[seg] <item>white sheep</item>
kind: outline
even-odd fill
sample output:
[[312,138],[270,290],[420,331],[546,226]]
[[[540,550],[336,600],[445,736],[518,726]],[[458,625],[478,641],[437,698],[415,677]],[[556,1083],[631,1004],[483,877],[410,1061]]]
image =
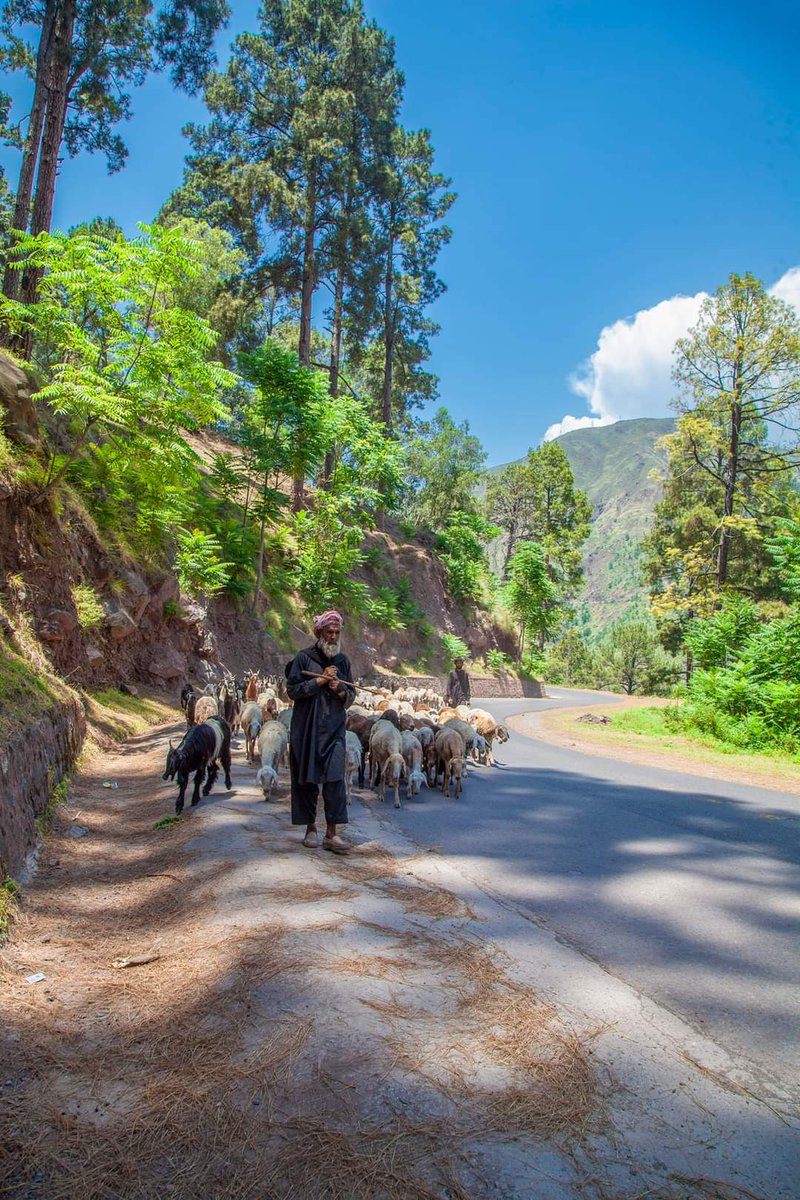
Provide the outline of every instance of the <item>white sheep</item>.
[[216,699],[209,695],[203,695],[196,701],[195,712],[195,724],[201,724],[207,720],[212,716],[218,716],[218,704]]
[[261,784],[265,799],[271,799],[272,788],[274,784],[278,782],[278,769],[286,754],[288,743],[288,732],[280,721],[270,721],[263,726],[258,735],[258,749],[260,753],[262,765],[256,775],[256,782]]
[[348,801],[351,794],[353,778],[358,776],[361,767],[362,749],[361,742],[357,734],[349,729],[346,733],[345,760],[345,778]]
[[256,701],[248,701],[243,708],[240,720],[245,739],[246,758],[249,762],[254,760],[256,742],[263,723],[262,710]]
[[420,792],[423,783],[427,784],[427,780],[423,771],[423,760],[424,752],[422,743],[415,732],[406,731],[401,734],[402,742],[402,754],[406,767],[407,789],[406,793],[407,799]]
[[380,801],[385,800],[385,789],[387,781],[395,788],[395,807],[400,808],[399,793],[399,781],[405,773],[405,764],[402,754],[402,741],[400,732],[391,722],[381,719],[371,728],[369,742],[369,753],[371,772],[371,784],[374,789],[380,772],[380,783],[377,788]]

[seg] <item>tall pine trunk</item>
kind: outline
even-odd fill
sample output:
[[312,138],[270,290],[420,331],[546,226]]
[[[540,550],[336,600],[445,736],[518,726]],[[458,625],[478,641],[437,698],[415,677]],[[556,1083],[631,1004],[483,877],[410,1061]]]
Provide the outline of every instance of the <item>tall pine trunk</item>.
[[742,412],[740,395],[743,364],[740,351],[734,365],[733,392],[733,402],[731,406],[731,424],[726,467],[726,484],[723,505],[722,525],[720,537],[717,577],[717,588],[720,592],[727,581],[728,566],[732,534],[729,519],[734,513],[738,468]]
[[[55,0],[48,0],[44,15],[36,62],[35,87],[16,195],[14,211],[10,228],[27,233],[30,217],[31,201],[45,117],[50,73],[52,68],[56,5]],[[15,300],[20,292],[21,272],[7,264],[5,271],[2,291],[7,298]]]
[[[343,262],[338,267],[335,282],[333,316],[331,335],[331,344],[329,378],[329,394],[333,400],[339,396],[339,383],[345,275],[345,266]],[[330,484],[333,474],[335,462],[335,449],[326,452],[322,475],[322,486],[327,488]]]
[[[63,0],[56,13],[53,43],[53,52],[36,185],[36,189],[30,230],[32,235],[50,231],[51,226],[59,157],[66,119],[69,89],[69,76],[73,45],[73,37],[77,0]],[[29,304],[35,303],[38,285],[42,275],[41,269],[29,268],[23,274],[20,297],[23,302]],[[27,332],[22,353],[27,360],[31,357],[32,332]]]
[[394,339],[395,335],[393,305],[393,266],[394,238],[390,236],[387,252],[384,285],[384,366],[382,396],[382,419],[389,433],[392,428],[392,402],[393,380]]
[[[304,229],[303,264],[298,358],[301,366],[311,367],[311,346],[313,299],[316,283],[315,260],[316,202],[315,176],[313,169],[310,174],[306,194],[306,209]],[[304,506],[305,479],[302,471],[293,478],[292,508],[295,513],[301,511]]]

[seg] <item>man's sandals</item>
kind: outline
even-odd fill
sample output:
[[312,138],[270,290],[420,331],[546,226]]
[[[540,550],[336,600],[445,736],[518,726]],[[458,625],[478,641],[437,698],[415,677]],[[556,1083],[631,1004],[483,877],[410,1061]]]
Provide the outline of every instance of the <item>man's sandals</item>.
[[346,855],[350,853],[351,848],[350,844],[345,841],[337,834],[332,837],[326,836],[323,840],[323,848],[335,854],[342,855]]

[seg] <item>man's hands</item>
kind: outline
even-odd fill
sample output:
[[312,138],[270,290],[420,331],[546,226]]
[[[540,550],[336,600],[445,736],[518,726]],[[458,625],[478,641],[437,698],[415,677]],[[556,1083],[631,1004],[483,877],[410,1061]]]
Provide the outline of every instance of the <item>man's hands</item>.
[[321,687],[326,685],[333,690],[337,690],[336,685],[338,682],[338,672],[335,666],[329,664],[324,670],[321,676],[318,676],[316,680],[317,686]]

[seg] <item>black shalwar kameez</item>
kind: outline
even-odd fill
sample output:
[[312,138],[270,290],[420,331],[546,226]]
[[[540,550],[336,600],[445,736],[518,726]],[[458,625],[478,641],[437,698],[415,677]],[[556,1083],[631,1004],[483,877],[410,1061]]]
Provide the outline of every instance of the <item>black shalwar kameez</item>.
[[315,824],[320,782],[322,786],[326,822],[338,824],[348,823],[345,778],[346,708],[353,702],[354,690],[346,687],[342,698],[327,685],[319,686],[316,680],[303,675],[303,670],[321,674],[327,666],[335,666],[340,679],[353,683],[349,659],[342,653],[328,659],[317,645],[300,651],[286,669],[288,696],[295,703],[290,732],[290,762],[292,825],[308,825]]

